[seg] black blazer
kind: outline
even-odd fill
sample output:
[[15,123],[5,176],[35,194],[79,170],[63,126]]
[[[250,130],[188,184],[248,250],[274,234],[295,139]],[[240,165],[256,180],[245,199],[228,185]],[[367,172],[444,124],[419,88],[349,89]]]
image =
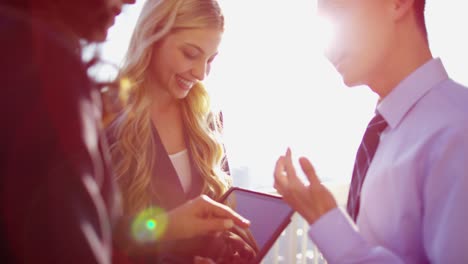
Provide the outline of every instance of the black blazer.
[[[192,177],[192,184],[190,189],[186,194],[184,191],[178,175],[170,159],[167,151],[164,146],[157,130],[153,125],[152,128],[152,133],[154,141],[154,146],[156,154],[154,160],[153,173],[150,185],[146,193],[151,196],[152,206],[162,208],[168,211],[175,208],[189,200],[194,198],[201,194],[203,186],[203,181],[199,171],[194,164],[190,150],[189,149]],[[106,132],[110,146],[112,146],[116,141],[116,126],[120,121],[123,116],[119,116],[107,129]],[[125,175],[122,177],[131,177],[131,175]],[[114,164],[118,160],[113,160]],[[189,140],[186,136],[186,142]]]
[[[147,192],[151,196],[152,206],[162,208],[169,211],[196,197],[201,194],[203,183],[200,173],[194,164],[190,153],[192,180],[191,190],[185,193],[176,171],[163,144],[156,128],[152,125],[152,133],[154,140],[156,153],[154,162],[152,180]],[[191,263],[201,244],[198,240],[188,240],[153,243],[144,245],[134,243],[129,232],[133,215],[124,215],[114,233],[114,238],[117,245],[118,252],[114,259],[121,259],[130,258],[132,263]],[[120,115],[111,123],[106,132],[110,146],[116,142],[116,126],[121,120],[122,116]],[[113,163],[117,162],[114,157]],[[127,260],[122,263],[128,263]],[[127,258],[124,254],[128,254]],[[188,139],[186,136],[186,143]]]
[[[151,187],[149,191],[152,195],[153,204],[165,209],[170,210],[175,208],[189,200],[194,198],[201,194],[203,186],[203,180],[199,171],[194,164],[190,149],[189,151],[192,176],[192,184],[190,189],[186,194],[184,191],[178,175],[169,157],[168,153],[163,144],[156,128],[152,125],[153,138],[154,138],[156,154],[155,161],[155,165],[153,169],[153,177],[151,183]],[[188,138],[187,135],[185,141],[188,142]]]
[[[152,205],[169,211],[200,195],[203,187],[203,180],[199,171],[194,164],[190,149],[189,149],[192,177],[192,182],[191,189],[185,193],[176,171],[163,144],[159,134],[156,128],[152,125],[152,134],[154,139],[156,155],[154,162],[153,173],[150,186],[147,191],[151,195]],[[175,241],[160,243],[149,245],[134,245],[131,259],[132,263],[189,263],[193,262],[193,257],[197,255],[202,249],[205,244],[203,237],[179,241]],[[124,241],[124,245],[133,245],[130,237],[126,236],[132,216],[126,215],[122,219],[119,232],[116,236],[120,245]],[[114,144],[116,140],[116,125],[121,121],[122,115],[119,115],[110,125],[107,129],[106,133],[110,144]],[[224,157],[223,164],[223,170],[229,174],[228,158]],[[188,137],[186,136],[184,141],[188,142]]]

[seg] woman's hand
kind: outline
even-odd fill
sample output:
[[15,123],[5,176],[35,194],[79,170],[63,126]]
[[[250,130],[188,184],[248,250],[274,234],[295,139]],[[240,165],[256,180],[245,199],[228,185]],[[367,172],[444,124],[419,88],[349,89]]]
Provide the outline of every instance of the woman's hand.
[[167,229],[162,238],[164,240],[171,240],[186,239],[213,232],[223,231],[230,229],[236,225],[240,227],[245,228],[249,226],[250,222],[235,212],[230,208],[222,204],[216,202],[204,195],[197,198],[186,203],[173,210],[168,213],[168,224]]
[[228,231],[218,232],[205,236],[200,240],[201,246],[197,251],[198,257],[195,256],[194,263],[212,263],[223,264],[236,263],[240,264],[247,263],[252,263],[258,252],[257,246],[255,241],[249,241],[244,238],[243,230],[237,227],[235,227]]

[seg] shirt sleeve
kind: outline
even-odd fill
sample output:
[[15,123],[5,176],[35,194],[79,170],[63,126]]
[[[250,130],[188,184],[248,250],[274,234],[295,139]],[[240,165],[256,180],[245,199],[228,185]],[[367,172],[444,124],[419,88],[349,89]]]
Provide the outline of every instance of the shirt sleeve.
[[[468,219],[468,128],[462,124],[445,130],[434,136],[431,151],[427,154],[429,159],[425,175],[423,201],[422,205],[424,212],[422,222],[423,233],[422,242],[426,256],[430,263],[468,263],[468,237],[465,232]],[[371,244],[362,237],[345,212],[335,209],[323,216],[315,223],[310,226],[309,236],[316,244],[329,263],[404,263],[402,259],[388,249],[379,245]]]
[[341,209],[336,208],[323,216],[310,227],[309,232],[310,239],[314,241],[319,249],[330,264],[337,263],[383,263],[393,264],[404,263],[398,257],[388,250],[377,245],[372,245],[365,240],[359,233],[351,221]]
[[422,225],[423,229],[424,249],[431,263],[468,263],[468,233],[466,232],[468,220],[468,127],[465,121],[451,127],[441,132],[435,137],[434,148],[429,154],[430,156],[427,174],[424,184],[424,212]]

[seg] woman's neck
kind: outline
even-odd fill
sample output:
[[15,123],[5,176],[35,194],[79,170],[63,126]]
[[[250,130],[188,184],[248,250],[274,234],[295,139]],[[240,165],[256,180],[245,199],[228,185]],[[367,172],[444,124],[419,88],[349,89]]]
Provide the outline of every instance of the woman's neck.
[[151,93],[152,99],[153,97],[152,104],[152,112],[155,114],[162,114],[177,111],[180,109],[180,105],[181,101],[176,99],[165,89],[155,85],[154,84],[156,82],[150,82],[154,85],[151,86],[150,86],[152,91]]
[[176,100],[172,97],[168,95],[163,96],[161,95],[152,95],[156,96],[152,103],[151,120],[158,133],[162,143],[168,154],[175,154],[186,148],[186,143],[184,138],[183,119],[182,115],[181,102],[180,100]]
[[179,102],[175,101],[160,103],[162,102],[158,100],[154,100],[151,107],[152,116],[157,119],[164,116],[172,116],[179,115],[180,113],[181,107]]

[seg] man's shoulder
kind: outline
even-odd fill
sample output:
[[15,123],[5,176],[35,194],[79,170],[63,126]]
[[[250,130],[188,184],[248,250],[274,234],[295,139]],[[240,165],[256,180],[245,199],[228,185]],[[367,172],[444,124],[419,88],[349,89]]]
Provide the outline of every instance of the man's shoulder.
[[[53,59],[60,61],[72,61],[78,66],[83,66],[79,52],[78,45],[74,45],[66,35],[62,34],[40,19],[36,19],[20,11],[0,6],[0,54],[3,56],[1,62],[2,66],[9,64],[10,67],[23,67],[27,64],[21,62],[29,62],[29,64],[36,64],[39,62],[52,66]],[[51,60],[37,60],[42,57]]]
[[446,125],[463,120],[467,120],[468,116],[468,88],[450,79],[447,79],[430,89],[425,95],[420,98],[409,112],[407,117],[419,118],[420,122],[427,120],[426,125]]
[[445,102],[449,106],[453,107],[455,112],[460,112],[465,115],[468,114],[468,87],[467,87],[450,79],[439,89],[435,92],[440,95],[440,96]]
[[463,122],[468,124],[468,88],[450,79],[448,79],[433,89],[427,96],[426,102],[428,107],[432,104],[432,108],[428,112],[435,117],[439,117],[443,120],[449,124],[454,124],[458,123]]
[[[36,94],[37,99],[44,88],[58,90],[58,93],[67,93],[74,92],[72,87],[80,86],[82,91],[88,84],[89,79],[86,73],[86,68],[82,61],[79,50],[67,37],[55,30],[46,23],[38,19],[34,19],[19,11],[0,7],[0,58],[0,74],[3,84],[0,90],[4,98],[11,96],[32,95]],[[69,82],[68,88],[62,85]]]
[[2,81],[0,92],[2,99],[0,106],[1,112],[8,114],[0,116],[0,122],[4,128],[0,134],[4,138],[10,138],[19,134],[18,130],[23,128],[16,125],[28,119],[29,127],[33,127],[31,122],[45,128],[51,121],[52,113],[71,114],[71,108],[76,113],[80,97],[90,97],[91,84],[86,73],[86,69],[79,55],[67,43],[63,36],[41,21],[37,21],[18,11],[0,7],[0,77]]
[[413,107],[406,114],[395,133],[399,140],[404,140],[405,144],[423,147],[428,147],[432,145],[437,146],[439,140],[446,140],[449,135],[463,133],[468,130],[468,89],[450,79],[447,79],[431,89],[415,103]]

